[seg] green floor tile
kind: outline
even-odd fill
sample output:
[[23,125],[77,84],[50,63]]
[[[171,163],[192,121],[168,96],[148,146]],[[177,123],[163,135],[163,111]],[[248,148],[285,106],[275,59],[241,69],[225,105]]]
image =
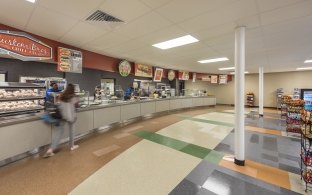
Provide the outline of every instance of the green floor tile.
[[210,120],[204,119],[195,118],[180,116],[188,120],[190,120],[198,122],[208,123],[216,125],[231,127],[234,127],[234,124],[230,123],[223,122]]
[[180,150],[190,144],[179,140],[178,140],[161,135],[155,133],[144,131],[140,131],[135,133],[134,134],[140,137],[154,142],[177,150]]
[[199,158],[204,159],[204,157],[206,157],[211,151],[212,150],[203,147],[192,144],[190,144],[188,145],[182,149],[180,151],[191,155]]
[[224,156],[224,154],[220,152],[212,150],[204,159],[215,164],[219,164],[219,163],[222,159]]

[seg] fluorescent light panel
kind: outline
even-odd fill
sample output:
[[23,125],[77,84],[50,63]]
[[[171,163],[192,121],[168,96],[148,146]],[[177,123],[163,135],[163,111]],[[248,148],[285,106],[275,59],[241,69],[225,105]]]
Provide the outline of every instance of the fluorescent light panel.
[[224,57],[220,58],[217,58],[213,59],[201,60],[197,62],[201,63],[210,63],[224,61],[230,60],[228,58]]
[[[234,72],[230,72],[231,75],[234,75],[236,73]],[[243,73],[247,74],[250,72],[246,71]]]
[[304,63],[312,63],[312,60],[305,60]]
[[296,68],[296,70],[312,70],[312,67],[302,67],[300,68]]
[[200,41],[190,35],[186,35],[186,36],[181,37],[170,40],[163,42],[155,44],[152,46],[162,49],[167,49],[180,46],[196,42]]
[[25,0],[32,3],[35,3],[37,1],[35,0]]
[[234,67],[228,67],[224,68],[220,68],[217,70],[234,70],[236,68]]

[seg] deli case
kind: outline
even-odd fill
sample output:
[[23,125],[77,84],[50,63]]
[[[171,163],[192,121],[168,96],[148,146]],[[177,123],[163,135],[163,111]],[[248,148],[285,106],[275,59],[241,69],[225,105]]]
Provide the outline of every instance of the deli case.
[[45,86],[37,84],[28,83],[6,82],[0,82],[0,117],[4,116],[8,116],[24,114],[31,113],[39,112],[44,109]]

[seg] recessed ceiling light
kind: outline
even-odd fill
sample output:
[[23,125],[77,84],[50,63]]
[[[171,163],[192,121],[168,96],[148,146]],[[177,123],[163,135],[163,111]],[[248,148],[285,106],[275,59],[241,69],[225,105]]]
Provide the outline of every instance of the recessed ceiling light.
[[35,3],[37,1],[35,0],[25,0],[32,3]]
[[186,36],[181,37],[170,40],[163,42],[155,44],[152,46],[162,49],[167,49],[180,46],[196,42],[200,41],[190,35],[186,35]]
[[236,68],[234,67],[228,67],[224,68],[218,68],[218,70],[234,70]]
[[[230,72],[231,75],[234,75],[236,73],[234,72]],[[243,73],[247,74],[250,72],[246,71]]]
[[217,58],[213,59],[201,60],[197,62],[201,63],[210,63],[224,61],[230,60],[228,58],[224,57],[220,58]]
[[311,63],[312,61],[312,60],[305,60],[304,63]]
[[312,70],[312,67],[302,67],[300,68],[296,68],[296,70]]

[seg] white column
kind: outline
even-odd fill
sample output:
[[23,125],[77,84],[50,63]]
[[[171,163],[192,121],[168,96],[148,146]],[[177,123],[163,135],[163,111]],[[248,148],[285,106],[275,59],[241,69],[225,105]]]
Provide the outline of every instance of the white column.
[[263,94],[264,78],[264,71],[263,66],[260,66],[259,69],[259,116],[262,117],[263,117]]
[[234,161],[236,165],[244,166],[245,162],[245,138],[244,117],[244,109],[245,87],[245,73],[244,75],[245,69],[245,27],[237,27],[235,30],[235,157]]

